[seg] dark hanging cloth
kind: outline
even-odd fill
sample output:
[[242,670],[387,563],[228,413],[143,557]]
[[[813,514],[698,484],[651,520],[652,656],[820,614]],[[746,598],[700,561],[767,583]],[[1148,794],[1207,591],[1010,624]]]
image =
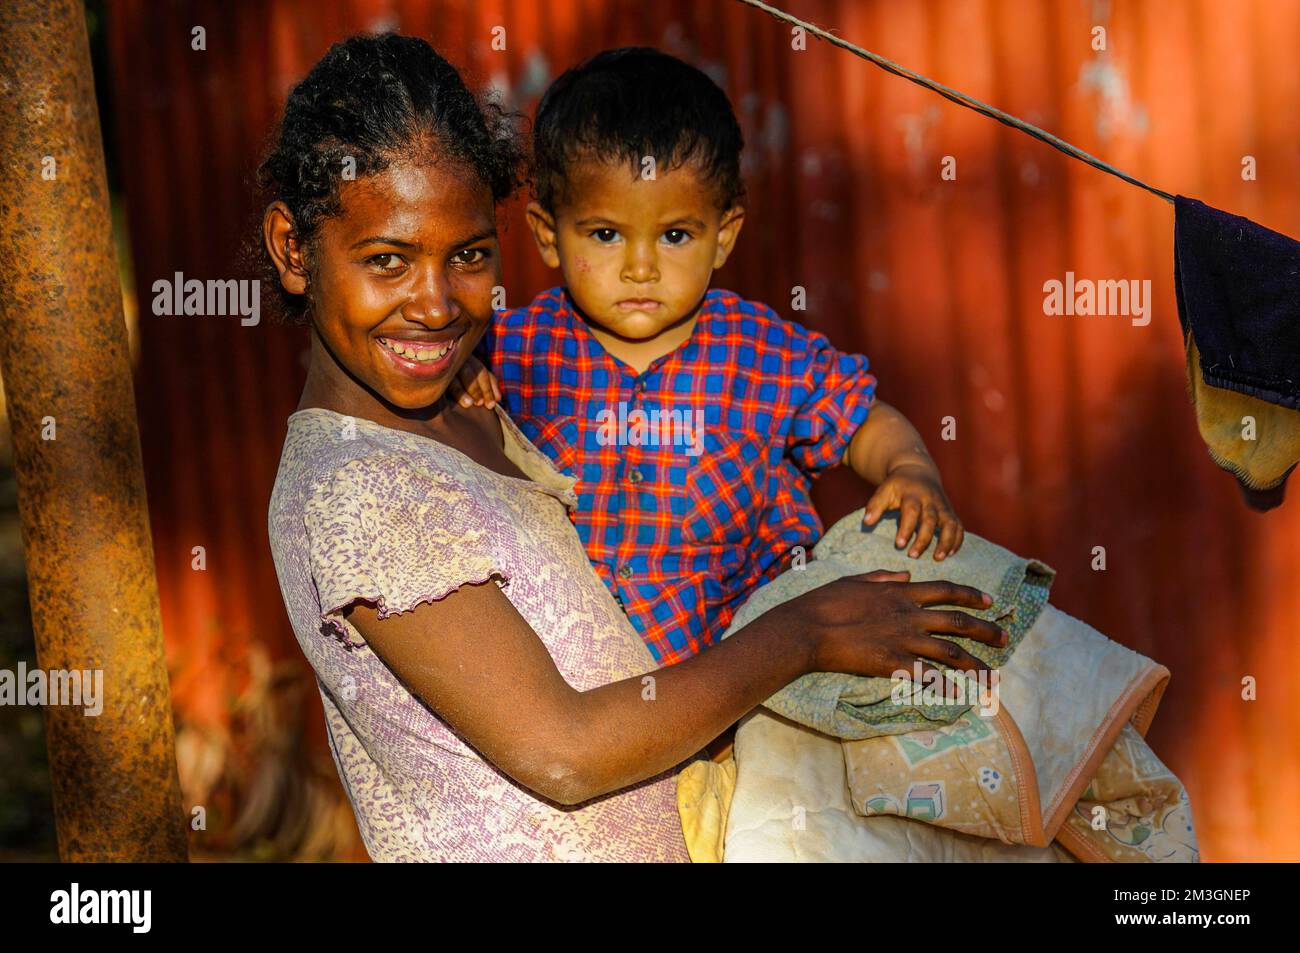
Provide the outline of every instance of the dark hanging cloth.
[[[1179,316],[1187,346],[1191,390],[1200,429],[1216,462],[1239,478],[1248,503],[1259,510],[1280,504],[1285,482],[1300,456],[1300,308],[1300,242],[1246,219],[1214,208],[1194,199],[1177,195],[1175,202],[1175,283]],[[1248,436],[1243,436],[1245,417],[1254,421]]]
[[1288,408],[1300,410],[1300,242],[1239,216],[1229,214],[1188,197],[1175,197],[1175,278],[1178,310],[1184,333],[1192,332],[1200,353],[1203,378],[1207,384],[1241,392]]

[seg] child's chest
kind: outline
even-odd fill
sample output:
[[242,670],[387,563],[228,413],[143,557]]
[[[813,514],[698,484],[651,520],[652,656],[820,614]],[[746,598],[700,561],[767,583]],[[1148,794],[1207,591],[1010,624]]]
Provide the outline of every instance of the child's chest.
[[751,541],[769,508],[782,496],[785,483],[799,476],[785,460],[786,434],[777,426],[760,426],[754,412],[734,411],[705,394],[682,394],[633,385],[624,389],[571,395],[544,407],[523,400],[512,414],[523,433],[563,472],[577,478],[579,528],[595,532],[608,541],[638,540],[642,545],[737,546]]

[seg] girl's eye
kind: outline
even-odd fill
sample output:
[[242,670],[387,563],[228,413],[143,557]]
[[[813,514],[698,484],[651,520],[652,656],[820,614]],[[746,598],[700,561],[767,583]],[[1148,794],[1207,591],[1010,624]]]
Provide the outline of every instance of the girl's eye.
[[382,273],[393,274],[400,272],[405,268],[405,263],[401,256],[394,253],[383,253],[369,257],[367,263]]
[[689,233],[681,229],[671,229],[665,233],[663,237],[667,244],[675,246],[685,244],[690,238]]
[[618,236],[618,232],[611,228],[600,228],[594,230],[591,234],[599,243],[606,244],[612,243]]

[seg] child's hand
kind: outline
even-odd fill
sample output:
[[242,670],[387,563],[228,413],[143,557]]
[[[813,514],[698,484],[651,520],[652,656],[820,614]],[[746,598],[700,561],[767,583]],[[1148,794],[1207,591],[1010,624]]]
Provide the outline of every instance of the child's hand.
[[895,543],[898,548],[905,546],[915,533],[916,539],[909,552],[910,558],[917,558],[925,551],[938,531],[939,539],[934,555],[936,562],[959,551],[964,539],[964,530],[943,490],[937,469],[922,463],[907,463],[891,469],[867,504],[863,526],[874,526],[887,510],[900,509],[898,534]]
[[490,409],[502,398],[499,384],[494,375],[474,356],[470,355],[460,369],[448,389],[450,397],[464,407],[484,406]]

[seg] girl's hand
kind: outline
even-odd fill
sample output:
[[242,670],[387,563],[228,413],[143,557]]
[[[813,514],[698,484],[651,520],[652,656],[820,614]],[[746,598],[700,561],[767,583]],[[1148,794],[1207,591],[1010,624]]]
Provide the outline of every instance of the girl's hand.
[[449,387],[450,397],[464,407],[483,406],[490,409],[502,399],[499,383],[495,377],[472,353],[459,370],[456,377]]
[[988,670],[988,666],[948,639],[934,637],[938,634],[961,636],[998,647],[1006,645],[1010,635],[996,624],[955,609],[931,609],[937,605],[984,609],[993,603],[991,597],[974,588],[943,581],[910,584],[908,573],[877,572],[845,577],[794,598],[767,613],[784,613],[780,624],[809,633],[812,639],[811,670],[888,677],[899,671],[911,672],[917,660],[922,660],[922,671],[941,673],[928,659],[964,671]]
[[915,541],[907,555],[916,559],[925,551],[938,531],[939,539],[933,558],[940,561],[959,550],[964,539],[964,529],[944,491],[936,467],[919,462],[909,462],[892,468],[868,502],[863,522],[864,526],[873,527],[887,510],[900,509],[896,549],[905,546],[915,533]]

